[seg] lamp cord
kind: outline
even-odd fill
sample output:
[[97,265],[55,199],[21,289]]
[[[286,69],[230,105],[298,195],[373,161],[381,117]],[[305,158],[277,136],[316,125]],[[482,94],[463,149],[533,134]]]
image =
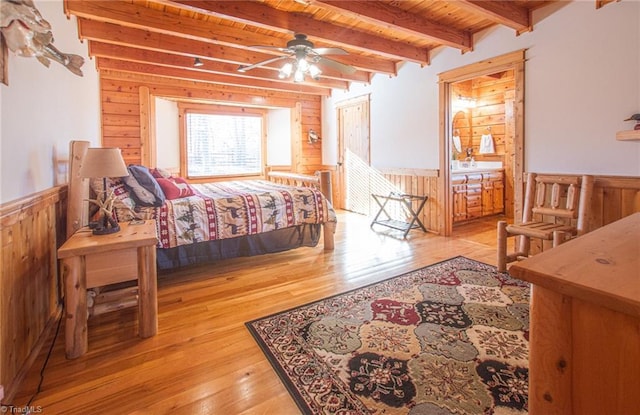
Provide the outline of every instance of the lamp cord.
[[[38,385],[36,390],[29,400],[23,408],[23,414],[27,415],[31,413],[31,405],[33,401],[36,397],[41,391],[42,385],[44,381],[44,373],[49,361],[60,330],[62,320],[63,312],[61,312],[59,316],[55,333],[44,362],[42,367],[40,371],[40,377]],[[0,408],[16,408],[16,406],[11,404],[0,403]]]

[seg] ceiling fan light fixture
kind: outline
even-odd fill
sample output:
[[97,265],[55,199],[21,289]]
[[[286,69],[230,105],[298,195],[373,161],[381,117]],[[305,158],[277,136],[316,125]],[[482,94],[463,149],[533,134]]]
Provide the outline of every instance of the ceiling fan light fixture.
[[278,70],[278,78],[284,80],[292,77],[295,83],[304,82],[306,77],[308,77],[316,81],[320,80],[322,72],[320,66],[325,65],[329,66],[340,72],[348,74],[356,72],[354,67],[335,61],[323,56],[332,54],[345,55],[349,53],[344,50],[339,48],[320,48],[314,49],[313,43],[308,40],[306,35],[298,33],[294,35],[294,39],[289,41],[286,48],[279,48],[271,46],[252,46],[272,50],[274,49],[284,53],[284,55],[268,59],[249,65],[241,65],[236,71],[244,73],[258,67],[265,67],[271,63],[284,60],[285,64]]
[[309,65],[309,71],[308,69],[309,75],[313,78],[311,79],[318,80],[320,77],[320,75],[322,72],[319,67],[314,64],[310,64],[312,65]]
[[278,75],[280,79],[284,79],[288,78],[291,74],[293,70],[293,64],[290,62],[286,62],[281,68]]
[[302,58],[297,60],[297,69],[303,72],[307,72],[309,70],[309,66],[310,66],[306,59]]
[[196,57],[194,60],[193,66],[196,67],[200,67],[204,65],[204,63],[199,59],[201,58]]

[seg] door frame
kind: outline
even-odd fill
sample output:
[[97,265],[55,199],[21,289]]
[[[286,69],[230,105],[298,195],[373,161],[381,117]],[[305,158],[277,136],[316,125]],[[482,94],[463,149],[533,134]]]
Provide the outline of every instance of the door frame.
[[520,218],[522,214],[524,163],[524,79],[525,55],[526,49],[520,50],[447,71],[439,74],[439,117],[440,159],[441,173],[438,178],[438,199],[443,201],[441,218],[438,222],[438,231],[441,235],[451,236],[453,228],[453,198],[451,190],[451,173],[450,158],[451,148],[450,125],[452,121],[451,96],[451,84],[489,74],[510,69],[514,70],[515,80],[515,93],[514,116],[515,120],[513,173],[514,177],[514,218]]

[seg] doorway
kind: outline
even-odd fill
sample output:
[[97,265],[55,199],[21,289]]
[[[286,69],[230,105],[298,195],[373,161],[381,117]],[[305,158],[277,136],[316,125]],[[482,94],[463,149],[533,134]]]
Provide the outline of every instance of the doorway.
[[[509,217],[521,217],[521,211],[523,192],[522,184],[524,169],[524,73],[525,49],[440,74],[440,165],[443,171],[438,180],[439,196],[443,202],[443,218],[439,231],[446,236],[450,236],[453,231],[455,208],[454,199],[458,193],[458,183],[452,182],[452,166],[464,161],[469,162],[471,158],[484,163],[499,163],[504,167],[505,175],[505,211]],[[481,143],[487,135],[491,137],[492,151],[479,152]]]
[[370,172],[369,95],[349,100],[339,104],[337,108],[338,142],[338,158],[337,179],[338,187],[336,207],[365,215],[370,215],[370,199],[371,195]]

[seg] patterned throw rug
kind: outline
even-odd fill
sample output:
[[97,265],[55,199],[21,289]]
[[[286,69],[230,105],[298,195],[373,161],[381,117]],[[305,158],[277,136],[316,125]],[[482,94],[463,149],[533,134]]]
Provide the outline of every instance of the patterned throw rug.
[[525,414],[528,408],[528,365],[529,285],[496,271],[495,267],[462,257],[457,257],[412,272],[326,299],[246,323],[248,328],[303,412],[307,414],[400,414],[423,415],[475,414]]

